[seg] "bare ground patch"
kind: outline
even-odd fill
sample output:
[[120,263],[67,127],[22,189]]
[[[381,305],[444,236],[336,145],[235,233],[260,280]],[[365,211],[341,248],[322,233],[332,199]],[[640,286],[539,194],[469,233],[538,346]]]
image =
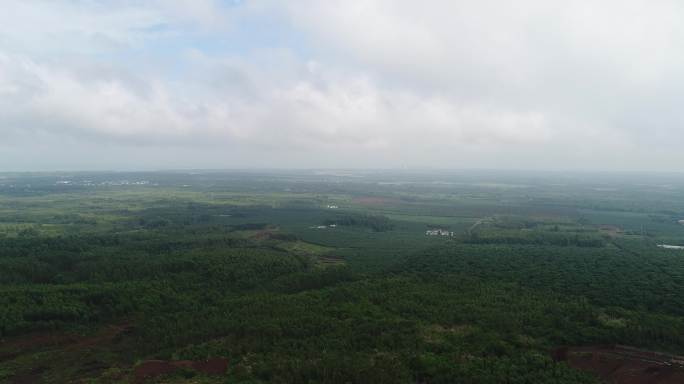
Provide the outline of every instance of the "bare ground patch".
[[573,347],[561,347],[552,352],[552,357],[557,361],[564,361],[573,368],[592,373],[611,384],[679,384],[684,383],[684,357],[644,350],[618,345],[607,345],[605,346]]

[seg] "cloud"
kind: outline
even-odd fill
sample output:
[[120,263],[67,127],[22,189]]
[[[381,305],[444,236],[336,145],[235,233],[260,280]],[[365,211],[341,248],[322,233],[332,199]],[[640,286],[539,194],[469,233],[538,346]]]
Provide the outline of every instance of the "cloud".
[[[216,75],[229,73],[229,87],[211,90],[211,84],[200,84],[194,94],[183,94],[183,83],[176,88],[162,79],[142,78],[125,72],[89,74],[38,64],[25,57],[0,56],[0,73],[7,74],[0,81],[0,90],[4,97],[0,105],[8,119],[4,129],[57,131],[63,134],[100,140],[129,141],[136,144],[153,145],[158,143],[175,145],[237,142],[248,145],[303,149],[308,145],[333,147],[358,145],[362,148],[389,148],[411,143],[429,145],[435,138],[457,142],[491,141],[509,143],[545,140],[548,136],[541,113],[490,110],[483,106],[458,103],[443,98],[418,96],[410,92],[398,92],[383,90],[366,77],[329,77],[311,72],[292,82],[282,82],[279,87],[253,81],[260,73],[250,73],[238,64],[213,65]],[[245,92],[252,92],[252,98],[242,97]]]
[[[468,2],[435,0],[422,4],[406,1],[345,1],[255,2],[185,1],[135,2],[8,1],[0,18],[0,144],[0,162],[8,169],[19,169],[17,148],[30,149],[61,142],[76,153],[92,153],[94,148],[106,148],[122,157],[138,151],[156,152],[158,160],[140,156],[149,167],[165,167],[179,151],[190,154],[187,167],[285,166],[380,167],[397,166],[563,168],[673,168],[672,161],[684,160],[675,145],[684,138],[678,104],[684,61],[682,7],[678,2],[612,1],[600,2],[521,1],[510,3],[496,1]],[[74,165],[74,159],[47,152],[51,164]],[[114,155],[109,164],[116,169],[118,160]]]

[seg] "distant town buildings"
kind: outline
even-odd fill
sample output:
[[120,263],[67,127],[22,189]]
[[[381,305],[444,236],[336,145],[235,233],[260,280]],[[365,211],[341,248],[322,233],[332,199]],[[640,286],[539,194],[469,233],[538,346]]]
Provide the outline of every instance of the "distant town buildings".
[[[75,181],[69,180],[60,180],[55,182],[55,185],[72,185],[95,186],[113,186],[148,185],[158,186],[157,182],[153,184],[146,180],[133,181],[125,180],[112,180],[104,181],[96,183],[91,180],[79,180]],[[183,185],[183,187],[188,187],[191,185]]]
[[327,208],[330,209],[337,209],[340,208],[336,205],[327,205]]

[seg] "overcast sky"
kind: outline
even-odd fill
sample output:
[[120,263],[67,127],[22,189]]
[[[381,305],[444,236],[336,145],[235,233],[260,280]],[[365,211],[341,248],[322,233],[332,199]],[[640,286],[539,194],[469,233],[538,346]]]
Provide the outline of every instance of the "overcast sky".
[[684,159],[684,1],[583,1],[333,0],[241,1],[184,0],[154,1],[2,0],[0,19],[0,171],[47,170],[223,168],[456,168],[622,170],[683,170]]

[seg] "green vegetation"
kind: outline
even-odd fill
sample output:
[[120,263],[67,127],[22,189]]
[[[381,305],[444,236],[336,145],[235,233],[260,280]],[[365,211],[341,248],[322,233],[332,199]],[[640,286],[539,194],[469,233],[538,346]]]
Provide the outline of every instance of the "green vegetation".
[[365,227],[377,232],[381,232],[388,231],[394,228],[394,226],[390,220],[386,216],[372,215],[347,214],[343,215],[339,215],[332,219],[327,219],[324,224],[328,226],[352,226]]
[[[641,179],[632,181],[620,176],[582,176],[485,174],[404,174],[376,173],[346,176],[324,176],[307,173],[231,173],[6,174],[0,177],[0,382],[47,382],[132,383],[135,366],[146,360],[201,360],[216,356],[230,360],[226,375],[207,376],[183,369],[162,379],[166,382],[227,383],[598,383],[596,378],[552,360],[549,353],[560,345],[620,344],[684,354],[684,251],[660,249],[657,244],[684,244],[684,180]],[[425,236],[426,229],[447,228],[454,236]]]

